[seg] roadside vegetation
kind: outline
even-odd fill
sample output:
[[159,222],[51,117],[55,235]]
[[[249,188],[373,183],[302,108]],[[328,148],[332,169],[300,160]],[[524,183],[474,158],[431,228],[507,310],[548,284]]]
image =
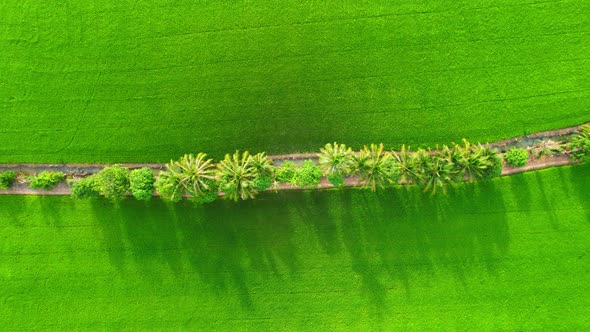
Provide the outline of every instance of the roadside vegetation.
[[50,190],[54,188],[61,182],[65,180],[65,176],[63,173],[59,172],[46,171],[38,174],[29,178],[29,184],[30,188],[35,189],[39,189]]
[[461,182],[487,179],[501,174],[501,159],[495,150],[482,145],[472,145],[464,139],[464,145],[455,144],[435,150],[420,149],[412,152],[404,146],[400,152],[386,151],[383,144],[365,146],[359,151],[353,151],[344,144],[327,144],[321,149],[317,162],[311,159],[298,163],[287,161],[278,166],[264,153],[251,155],[248,151],[226,154],[224,159],[216,164],[203,153],[183,155],[180,159],[166,164],[166,169],[156,177],[151,169],[147,168],[131,171],[116,165],[105,169],[80,184],[73,184],[72,198],[94,197],[96,192],[115,203],[130,194],[140,200],[149,200],[155,191],[166,201],[178,202],[185,198],[196,203],[208,203],[217,199],[219,194],[233,201],[253,199],[261,192],[270,189],[281,189],[284,185],[292,188],[311,189],[318,187],[324,177],[335,188],[342,188],[348,181],[361,188],[373,191],[390,186],[405,185],[417,185],[422,187],[424,192],[446,192],[447,188]]
[[13,183],[16,179],[17,177],[17,173],[13,171],[6,171],[0,173],[0,190],[5,190],[11,187]]
[[[357,151],[336,142],[327,144],[321,148],[317,158],[297,162],[286,160],[276,163],[263,152],[255,154],[237,151],[225,155],[224,159],[216,163],[204,153],[188,154],[165,165],[165,169],[157,174],[148,167],[133,170],[117,165],[106,167],[98,173],[81,179],[69,180],[72,198],[79,199],[103,196],[112,203],[117,203],[130,195],[141,201],[149,201],[156,192],[164,201],[177,202],[186,199],[199,204],[209,203],[221,196],[234,201],[253,199],[261,192],[269,190],[291,189],[338,188],[354,186],[374,192],[381,188],[404,185],[414,185],[431,194],[446,193],[448,188],[464,182],[483,181],[502,175],[503,164],[518,168],[525,166],[531,160],[538,160],[559,154],[570,156],[573,160],[585,162],[590,161],[590,125],[584,125],[564,140],[540,139],[528,148],[512,148],[503,154],[489,145],[473,144],[464,138],[460,144],[444,145],[433,150],[421,148],[413,151],[404,144],[399,151],[387,151],[382,144],[367,145]],[[30,188],[51,190],[66,178],[62,172],[42,172],[33,176],[23,176]],[[8,189],[19,176],[15,171],[0,172],[0,190]]]

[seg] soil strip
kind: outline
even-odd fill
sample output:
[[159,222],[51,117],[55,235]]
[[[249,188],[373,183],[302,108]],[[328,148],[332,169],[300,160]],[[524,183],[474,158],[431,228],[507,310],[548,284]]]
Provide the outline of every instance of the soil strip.
[[[7,190],[0,190],[0,195],[70,195],[70,187],[65,183],[61,183],[55,188],[49,191],[29,188],[27,183],[22,175],[35,174],[45,171],[61,171],[71,179],[79,179],[97,173],[104,168],[113,165],[102,163],[83,164],[79,163],[63,164],[47,164],[19,163],[17,164],[0,164],[0,171],[14,170],[20,174],[15,184]],[[505,164],[503,166],[502,176],[559,166],[571,165],[577,163],[567,155],[559,154],[553,156],[530,160],[524,167],[515,168]],[[512,146],[522,145],[523,141],[529,141],[533,139],[557,139],[571,134],[581,127],[581,125],[561,129],[541,132],[487,144],[504,152]],[[307,159],[319,159],[319,153],[294,153],[269,156],[278,166],[286,161],[301,161]],[[156,172],[165,169],[165,164],[153,163],[122,163],[121,166],[133,169],[147,167]],[[289,184],[281,184],[267,191],[280,190],[305,190],[304,188],[296,187]],[[347,177],[345,187],[359,187],[363,185],[356,177]],[[334,187],[326,178],[322,178],[321,182],[315,189],[328,189]]]

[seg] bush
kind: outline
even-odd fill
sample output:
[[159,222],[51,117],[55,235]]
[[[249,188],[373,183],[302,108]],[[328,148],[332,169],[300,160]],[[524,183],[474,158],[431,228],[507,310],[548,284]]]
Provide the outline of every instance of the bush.
[[345,185],[346,183],[344,179],[341,175],[337,174],[328,174],[326,177],[329,182],[335,187],[341,187]]
[[154,187],[155,177],[151,169],[146,167],[140,169],[136,169],[130,172],[129,178],[130,188],[132,194],[135,198],[139,200],[146,201],[150,200],[153,194],[155,189]]
[[166,201],[175,203],[181,201],[183,197],[184,188],[180,185],[178,179],[175,177],[171,176],[166,172],[162,172],[155,182],[155,186],[156,190],[162,199]]
[[6,171],[0,173],[0,190],[4,190],[10,188],[15,180],[17,176],[16,172],[12,171]]
[[256,188],[259,191],[264,191],[271,187],[272,185],[272,178],[268,176],[260,175],[259,175],[254,179]]
[[320,168],[314,164],[312,160],[307,160],[303,162],[303,166],[296,170],[294,177],[291,179],[291,183],[295,185],[299,186],[303,188],[316,188],[320,181],[322,176],[322,172]]
[[277,169],[275,178],[277,182],[282,183],[288,183],[292,182],[293,179],[297,170],[297,169],[296,165],[292,162],[290,161],[286,161]]
[[504,158],[507,163],[511,166],[516,167],[520,167],[525,166],[527,162],[529,157],[529,154],[527,150],[520,148],[513,148],[506,153],[504,154]]
[[585,162],[590,162],[590,125],[585,125],[577,130],[575,135],[570,138],[570,142],[569,146],[573,159],[578,160]]
[[207,181],[206,181],[210,189],[206,191],[205,191],[200,195],[195,195],[189,199],[195,203],[200,204],[210,203],[214,201],[218,198],[219,192],[219,186],[215,181],[211,180]]
[[64,173],[60,172],[44,171],[35,176],[29,178],[30,182],[29,188],[38,189],[50,190],[56,187],[59,183],[65,179]]
[[502,160],[499,156],[495,155],[489,158],[491,165],[482,172],[482,180],[486,180],[498,177],[502,174],[503,165],[502,164]]
[[121,201],[129,191],[129,172],[128,168],[121,167],[120,165],[113,165],[115,166],[105,168],[95,175],[95,180],[99,193],[109,200],[115,203]]
[[91,177],[84,178],[78,181],[72,183],[71,188],[71,197],[75,199],[82,199],[86,198],[97,197],[99,194],[97,186],[94,177],[90,176]]

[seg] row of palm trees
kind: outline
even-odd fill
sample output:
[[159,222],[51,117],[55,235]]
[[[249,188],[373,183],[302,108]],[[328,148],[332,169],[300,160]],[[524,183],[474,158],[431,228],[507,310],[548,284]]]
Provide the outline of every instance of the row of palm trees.
[[438,190],[446,191],[447,186],[457,182],[480,180],[500,175],[502,168],[502,161],[496,150],[487,146],[470,144],[467,140],[463,140],[463,145],[454,144],[450,147],[445,145],[442,149],[430,150],[422,149],[412,152],[404,144],[399,152],[393,151],[384,151],[384,144],[365,146],[358,152],[354,152],[343,144],[327,144],[321,150],[319,163],[327,177],[356,177],[358,184],[373,191],[388,184],[414,184],[423,186],[425,192],[431,191],[434,195]]
[[215,165],[205,153],[191,154],[184,155],[179,161],[172,161],[166,165],[166,170],[161,172],[155,185],[162,198],[175,202],[179,201],[186,196],[197,202],[205,203],[217,199],[219,189],[233,200],[244,200],[254,198],[258,191],[268,189],[259,187],[258,183],[261,178],[272,178],[275,168],[271,159],[264,153],[259,153],[251,156],[248,151],[241,153],[237,150],[233,155],[227,154],[224,159]]
[[[360,186],[374,191],[381,187],[400,184],[413,184],[422,186],[425,192],[429,191],[434,194],[441,190],[445,193],[448,186],[458,182],[479,180],[497,176],[501,173],[502,161],[496,150],[486,146],[470,144],[467,140],[463,140],[463,145],[455,144],[434,150],[419,149],[413,152],[405,146],[398,152],[385,150],[383,144],[365,146],[359,151],[355,151],[343,144],[326,144],[320,151],[318,165],[323,175],[336,186],[344,185],[347,179],[354,181]],[[185,197],[202,203],[217,199],[219,189],[231,200],[245,200],[254,198],[258,192],[265,190],[272,186],[277,187],[279,183],[275,175],[279,169],[265,153],[250,154],[246,151],[242,153],[237,151],[233,154],[226,154],[224,159],[216,164],[203,153],[185,155],[177,161],[172,161],[166,165],[166,170],[161,172],[155,185],[158,192],[164,199],[176,202]]]

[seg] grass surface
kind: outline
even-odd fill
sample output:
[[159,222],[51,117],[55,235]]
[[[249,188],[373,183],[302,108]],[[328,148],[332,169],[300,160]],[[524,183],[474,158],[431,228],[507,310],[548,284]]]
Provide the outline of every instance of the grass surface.
[[116,0],[69,2],[26,0],[1,1],[0,44],[0,162],[103,161],[107,162],[166,161],[187,152],[204,151],[218,158],[235,148],[276,153],[315,151],[327,141],[345,142],[357,148],[366,143],[381,142],[392,148],[402,143],[434,145],[467,138],[473,141],[495,140],[528,132],[563,127],[589,121],[590,89],[590,2],[585,0],[528,1],[517,0],[371,1],[174,1]]
[[220,201],[202,208],[181,205],[171,208],[156,200],[148,206],[127,200],[119,209],[99,202],[75,202],[66,197],[0,196],[0,330],[49,330],[103,329],[152,330],[365,330],[369,329],[532,330],[587,330],[590,326],[590,190],[590,166],[576,166],[526,173],[452,191],[447,197],[432,198],[413,189],[390,190],[376,194],[358,191],[268,194],[258,200],[237,204]]

